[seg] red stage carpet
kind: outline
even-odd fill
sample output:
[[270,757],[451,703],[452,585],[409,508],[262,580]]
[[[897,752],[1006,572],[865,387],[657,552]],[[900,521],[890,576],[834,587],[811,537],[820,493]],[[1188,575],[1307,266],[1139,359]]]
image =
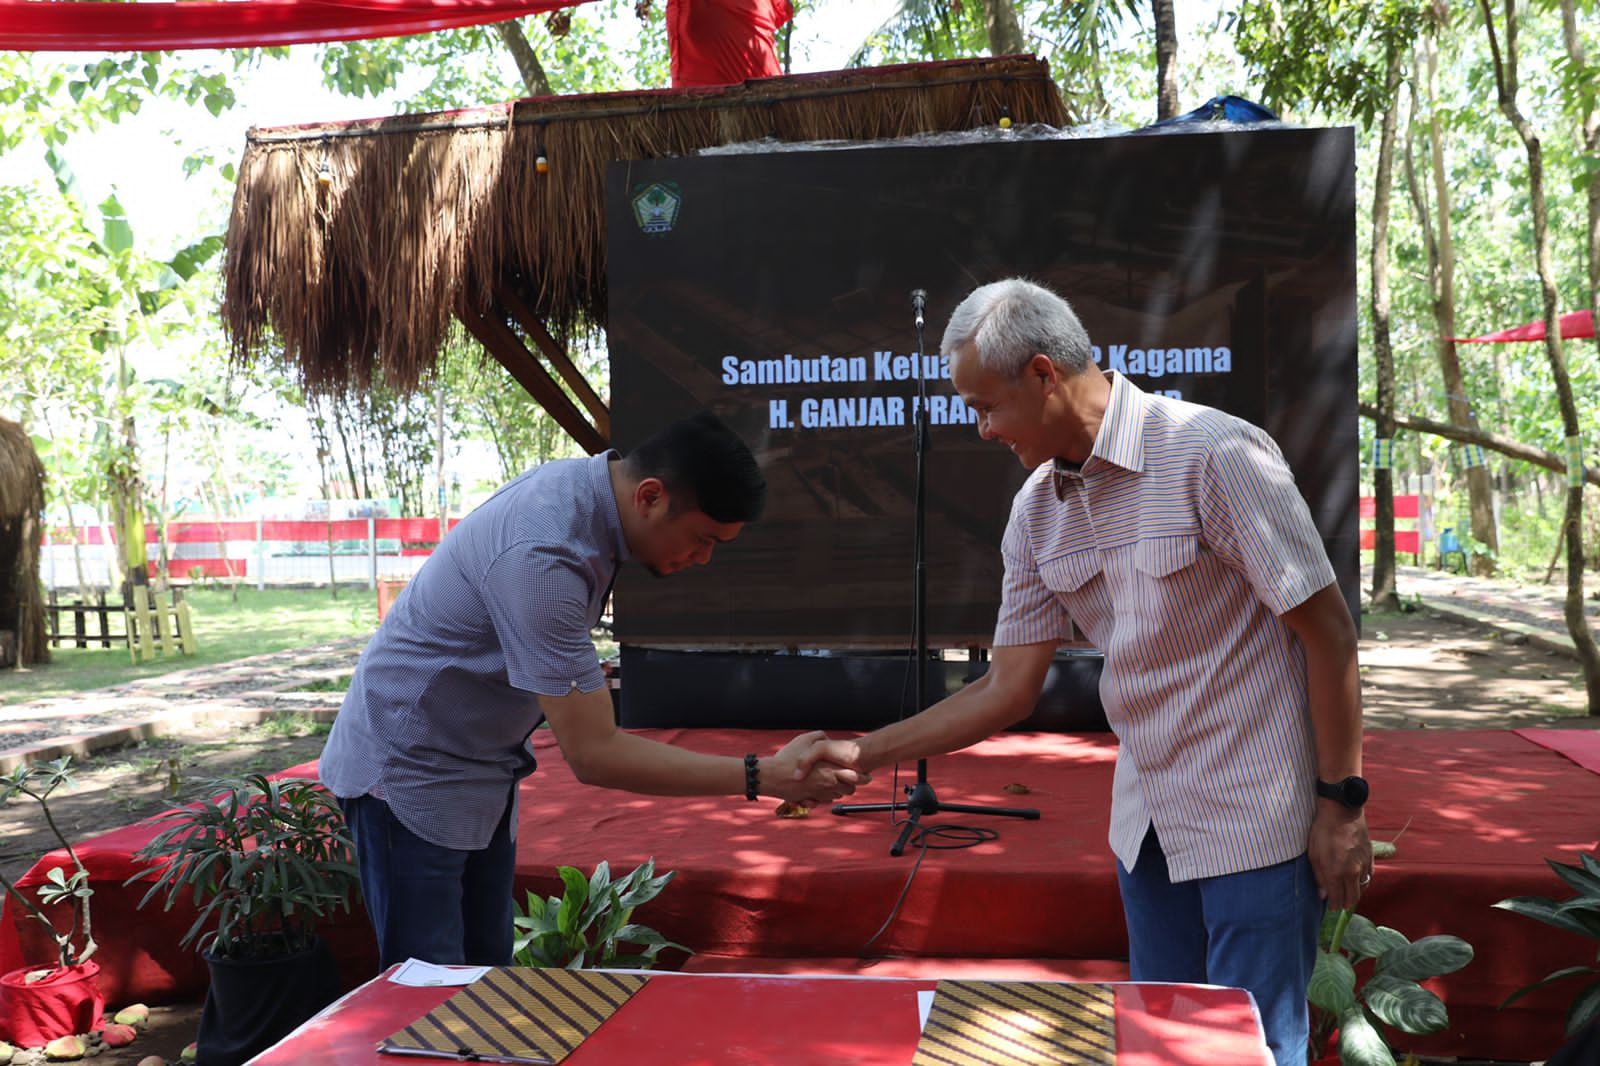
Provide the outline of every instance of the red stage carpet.
[[[1105,841],[1114,741],[1109,734],[1011,734],[931,763],[931,780],[943,801],[1039,807],[1040,822],[944,814],[936,822],[983,825],[1000,831],[1000,839],[971,849],[928,853],[890,927],[869,946],[900,894],[917,858],[886,855],[895,833],[883,816],[775,818],[771,801],[647,798],[578,785],[546,734],[540,737],[541,770],[524,785],[519,836],[519,887],[558,893],[557,863],[590,868],[602,858],[622,872],[648,857],[679,877],[638,919],[709,957],[693,965],[706,969],[923,973],[942,964],[890,963],[886,972],[848,961],[867,956],[1015,960],[1051,975],[1103,980],[1119,977],[1125,938],[1111,855]],[[1491,907],[1511,895],[1569,895],[1544,860],[1572,861],[1597,847],[1600,776],[1566,755],[1513,732],[1414,731],[1369,733],[1366,768],[1375,793],[1369,820],[1375,840],[1397,840],[1398,857],[1380,863],[1361,912],[1413,939],[1432,933],[1459,934],[1477,949],[1473,964],[1435,985],[1450,1007],[1450,1031],[1415,1043],[1421,1051],[1508,1059],[1545,1057],[1559,1045],[1564,1010],[1577,988],[1548,988],[1501,1012],[1505,996],[1558,968],[1592,962],[1593,944]],[[120,887],[134,871],[129,854],[156,831],[145,823],[97,838],[80,850],[96,876],[95,923],[103,981],[112,1002],[194,997],[205,983],[203,963],[175,943],[190,919],[181,913],[137,912],[140,886]],[[648,735],[714,753],[771,752],[788,736],[759,731],[655,730]],[[376,972],[373,950],[359,911],[331,932],[348,983],[355,984]],[[49,943],[8,908],[0,930],[0,970],[50,957]],[[861,799],[888,799],[891,776],[882,773]]]

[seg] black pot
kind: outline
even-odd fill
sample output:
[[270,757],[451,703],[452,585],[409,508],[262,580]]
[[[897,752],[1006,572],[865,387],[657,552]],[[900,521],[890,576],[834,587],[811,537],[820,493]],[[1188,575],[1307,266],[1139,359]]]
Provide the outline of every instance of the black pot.
[[198,1028],[197,1066],[238,1066],[278,1041],[339,996],[340,988],[336,966],[324,939],[313,937],[309,948],[290,954],[282,936],[265,938],[252,958],[238,959],[204,953],[211,977]]

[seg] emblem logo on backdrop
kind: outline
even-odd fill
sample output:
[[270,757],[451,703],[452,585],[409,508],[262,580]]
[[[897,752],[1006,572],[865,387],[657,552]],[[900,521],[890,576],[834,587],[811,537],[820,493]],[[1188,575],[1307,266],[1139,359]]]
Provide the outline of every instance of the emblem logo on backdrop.
[[631,201],[635,220],[644,234],[666,234],[675,226],[682,204],[681,188],[674,182],[658,182],[636,188]]

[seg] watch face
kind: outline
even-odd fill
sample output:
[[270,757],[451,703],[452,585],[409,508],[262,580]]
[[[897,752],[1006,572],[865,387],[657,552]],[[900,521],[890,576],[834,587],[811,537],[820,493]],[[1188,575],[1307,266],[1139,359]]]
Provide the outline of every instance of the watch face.
[[1361,808],[1366,802],[1369,795],[1369,784],[1364,778],[1357,776],[1351,776],[1344,779],[1340,786],[1343,792],[1342,802],[1347,806],[1353,808]]

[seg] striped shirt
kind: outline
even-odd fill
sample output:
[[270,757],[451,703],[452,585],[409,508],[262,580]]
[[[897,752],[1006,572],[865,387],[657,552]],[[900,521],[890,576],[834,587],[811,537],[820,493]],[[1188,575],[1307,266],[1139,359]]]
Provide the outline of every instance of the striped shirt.
[[1132,870],[1148,826],[1155,826],[1174,882],[1232,873],[1290,860],[1305,851],[1314,810],[1315,763],[1304,650],[1280,616],[1335,580],[1324,546],[1278,447],[1264,431],[1218,410],[1145,393],[1113,372],[1111,397],[1091,454],[1079,469],[1045,464],[1033,473],[1016,496],[1003,543],[1005,578],[994,644],[1001,646],[1070,639],[1073,621],[1106,657],[1099,687],[1107,718],[1121,743],[1114,777],[1110,844],[1123,865]]
[[373,795],[383,799],[406,828],[435,845],[466,850],[486,847],[513,793],[512,783],[536,769],[527,740],[542,718],[538,697],[600,690],[605,682],[589,632],[600,616],[617,568],[628,556],[609,474],[608,455],[548,463],[515,479],[458,524],[408,584],[361,657],[320,762],[321,778],[338,797]]

